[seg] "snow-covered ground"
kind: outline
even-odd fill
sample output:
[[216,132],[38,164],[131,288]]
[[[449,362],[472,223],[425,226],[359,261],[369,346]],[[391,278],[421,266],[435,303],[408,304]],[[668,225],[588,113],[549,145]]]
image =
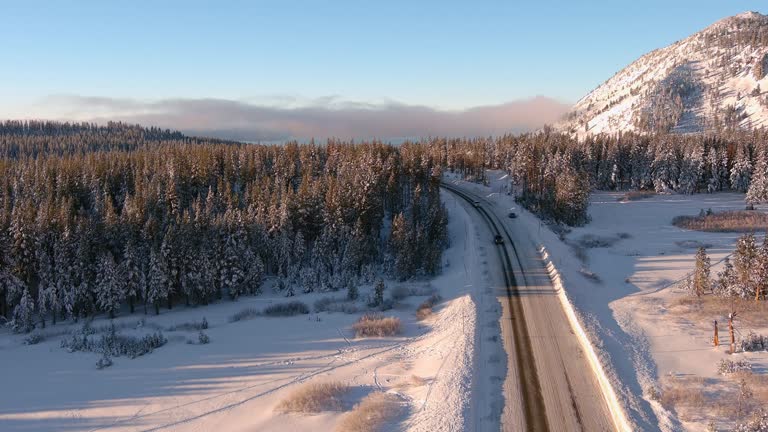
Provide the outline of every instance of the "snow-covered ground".
[[[322,296],[342,296],[346,293],[299,295],[289,300],[272,293],[198,308],[177,308],[157,316],[138,313],[113,320],[123,333],[142,334],[161,328],[170,342],[150,354],[134,359],[114,358],[115,365],[99,371],[94,366],[100,355],[89,353],[68,353],[59,346],[66,333],[80,329],[80,324],[59,324],[45,329],[46,339],[37,345],[23,345],[24,335],[14,335],[3,329],[0,335],[0,366],[4,391],[0,392],[0,431],[145,431],[150,430],[203,431],[332,430],[347,412],[370,391],[381,390],[399,395],[405,413],[386,427],[390,430],[445,431],[498,429],[502,382],[490,378],[504,375],[505,355],[499,340],[499,326],[476,326],[476,316],[482,311],[485,320],[498,321],[501,311],[495,298],[486,293],[489,277],[479,237],[462,204],[446,193],[445,200],[451,214],[450,225],[451,246],[444,255],[445,270],[437,278],[405,284],[420,289],[430,284],[442,298],[432,317],[420,322],[415,319],[415,309],[426,297],[410,296],[384,314],[400,317],[405,327],[400,337],[356,339],[350,327],[361,314],[317,313],[281,318],[262,317],[231,323],[228,317],[248,307],[260,309],[270,304],[299,299],[311,306]],[[313,415],[277,414],[274,407],[288,394],[304,382],[342,381],[352,387],[346,398],[344,411]],[[186,339],[197,337],[197,331],[167,331],[170,326],[199,320],[204,316],[209,323],[210,345],[187,344]],[[92,325],[105,325],[109,321],[99,317]],[[367,296],[370,286],[361,288],[361,297]],[[135,326],[142,317],[147,319],[140,329]],[[400,284],[388,281],[387,291]],[[481,397],[471,400],[472,389]]]
[[[560,237],[533,215],[518,206],[506,192],[509,180],[502,172],[490,171],[490,186],[466,183],[462,186],[483,194],[505,209],[512,209],[520,215],[513,223],[522,224],[546,250],[562,277],[568,295],[597,349],[629,416],[638,424],[658,426],[659,430],[706,430],[709,419],[699,416],[685,416],[666,410],[648,394],[652,388],[661,389],[664,382],[680,377],[698,377],[711,386],[722,384],[716,370],[719,359],[749,359],[758,373],[764,373],[768,367],[768,352],[727,355],[727,346],[712,348],[712,319],[719,320],[721,342],[727,338],[726,316],[692,317],[680,312],[676,302],[685,296],[676,283],[693,270],[695,251],[700,244],[706,246],[714,265],[733,251],[738,233],[705,233],[680,229],[670,224],[675,215],[697,215],[702,208],[718,211],[744,208],[744,194],[727,193],[692,195],[660,195],[637,201],[620,202],[621,193],[598,192],[593,194],[589,210],[591,222]],[[750,330],[765,334],[768,330],[743,321],[737,324],[741,334],[746,335]],[[573,247],[590,243],[605,243],[604,247]],[[713,277],[721,267],[713,266]],[[725,427],[730,425],[715,422],[717,427]]]

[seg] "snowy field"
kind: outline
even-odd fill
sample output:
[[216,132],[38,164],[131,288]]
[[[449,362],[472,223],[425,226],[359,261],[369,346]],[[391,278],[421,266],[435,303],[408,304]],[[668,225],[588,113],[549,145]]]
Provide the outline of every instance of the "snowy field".
[[[656,425],[663,431],[681,430],[706,431],[711,419],[699,410],[684,406],[669,410],[652,393],[677,382],[680,387],[699,385],[716,398],[718,390],[731,385],[716,372],[720,359],[749,359],[757,375],[765,374],[768,367],[768,353],[740,353],[730,357],[727,353],[727,310],[716,316],[690,315],[681,303],[687,296],[677,283],[693,270],[695,250],[702,245],[706,247],[713,264],[712,277],[723,267],[715,264],[732,252],[739,234],[695,232],[678,228],[670,224],[675,215],[697,215],[701,209],[724,210],[744,210],[744,195],[732,193],[685,195],[659,195],[636,201],[621,201],[622,193],[597,192],[592,195],[589,211],[591,222],[560,237],[519,206],[506,193],[509,180],[502,172],[491,171],[489,187],[464,182],[465,186],[485,195],[506,209],[513,209],[521,216],[513,223],[526,224],[530,232],[547,251],[563,278],[568,297],[579,312],[582,322],[588,329],[593,343],[602,354],[604,364],[613,376],[614,385],[629,415],[637,424]],[[738,337],[745,336],[751,331],[766,335],[768,331],[763,321],[745,320],[736,322]],[[712,322],[718,319],[721,345],[718,349],[712,346]],[[717,421],[717,412],[711,412],[715,427],[725,430],[733,426],[733,422]]]
[[[488,388],[491,375],[504,375],[504,353],[498,340],[499,328],[488,324],[477,330],[474,322],[481,307],[487,319],[501,316],[496,299],[484,294],[489,277],[477,243],[479,236],[463,207],[449,195],[443,195],[452,217],[449,225],[451,245],[444,255],[445,271],[434,279],[400,284],[387,280],[387,297],[398,284],[426,293],[433,289],[442,297],[431,317],[417,322],[414,310],[428,297],[421,295],[407,297],[385,314],[401,318],[404,332],[398,337],[356,339],[351,327],[363,311],[354,314],[322,312],[283,318],[261,317],[230,323],[230,316],[247,308],[262,309],[268,305],[298,299],[311,307],[321,297],[343,297],[345,292],[301,295],[288,299],[270,293],[198,308],[163,310],[160,315],[126,314],[114,320],[121,333],[140,335],[162,330],[169,342],[148,355],[133,359],[116,357],[112,366],[98,371],[95,365],[101,355],[80,352],[70,353],[60,347],[61,341],[81,328],[81,324],[60,324],[44,329],[45,339],[36,345],[24,345],[24,336],[0,332],[0,367],[5,391],[0,393],[0,430],[4,432],[27,431],[155,431],[253,431],[334,430],[356,403],[374,390],[397,395],[402,411],[383,430],[456,431],[468,429],[470,422],[497,430],[501,388]],[[337,380],[351,387],[343,398],[342,409],[313,415],[281,414],[274,410],[281,400],[305,383],[319,383]],[[168,331],[171,326],[200,321],[204,316],[208,322],[209,345],[186,343],[197,339],[198,331]],[[496,360],[475,371],[475,344],[482,337],[485,359]],[[488,397],[470,401],[471,388]],[[92,323],[96,329],[109,323],[103,316]],[[361,298],[366,298],[372,287],[361,287]]]

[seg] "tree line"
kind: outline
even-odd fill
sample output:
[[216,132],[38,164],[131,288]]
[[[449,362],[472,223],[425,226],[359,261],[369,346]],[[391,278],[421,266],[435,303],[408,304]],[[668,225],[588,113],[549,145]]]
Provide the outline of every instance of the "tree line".
[[430,156],[436,163],[475,181],[486,181],[485,169],[505,170],[510,176],[518,201],[541,216],[559,223],[578,225],[588,221],[587,210],[591,189],[618,191],[633,190],[688,194],[727,191],[745,192],[749,203],[768,202],[768,134],[765,130],[743,131],[730,131],[715,135],[691,134],[633,134],[599,135],[580,140],[549,129],[540,132],[491,138],[458,139],[434,138],[423,142],[429,149]]
[[749,233],[741,236],[738,240],[732,256],[725,258],[722,271],[718,273],[716,278],[711,278],[711,263],[704,247],[698,249],[694,271],[685,281],[685,288],[692,294],[699,297],[707,293],[712,293],[722,298],[737,299],[752,299],[756,301],[765,300],[768,293],[768,235],[763,241],[762,245],[758,245],[754,234]]
[[154,311],[180,303],[198,305],[260,292],[265,278],[275,278],[275,288],[285,293],[347,289],[383,271],[398,279],[437,272],[446,242],[447,213],[439,198],[440,167],[426,153],[427,147],[411,144],[395,147],[376,142],[357,143],[330,141],[322,145],[289,143],[281,146],[265,146],[186,138],[178,133],[115,123],[105,126],[15,122],[0,126],[0,261],[0,312],[19,332],[65,319],[76,319],[102,313],[113,316],[124,310]]

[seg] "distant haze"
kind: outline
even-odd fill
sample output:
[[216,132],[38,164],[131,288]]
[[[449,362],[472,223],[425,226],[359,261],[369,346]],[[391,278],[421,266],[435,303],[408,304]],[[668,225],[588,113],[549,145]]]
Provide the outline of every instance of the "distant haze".
[[568,110],[569,105],[543,96],[496,105],[481,106],[462,110],[441,110],[425,106],[409,105],[395,102],[365,103],[339,101],[332,97],[315,100],[303,106],[273,106],[221,99],[173,99],[145,102],[136,100],[98,97],[66,96],[48,97],[39,104],[35,112],[45,112],[51,118],[102,123],[112,120],[180,130],[188,134],[208,136],[246,141],[281,141],[291,139],[325,138],[362,139],[377,138],[385,140],[400,137],[453,136],[484,136],[533,130],[556,121]]

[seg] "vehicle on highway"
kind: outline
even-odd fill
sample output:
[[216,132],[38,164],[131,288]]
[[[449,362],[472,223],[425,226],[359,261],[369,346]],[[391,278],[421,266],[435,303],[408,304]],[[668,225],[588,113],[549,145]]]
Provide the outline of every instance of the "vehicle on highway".
[[503,244],[504,242],[502,236],[497,234],[494,238],[494,243],[497,244]]
[[475,200],[474,199],[472,203],[474,207],[479,207],[480,205],[480,201]]
[[517,214],[514,212],[510,212],[508,215],[508,217],[512,219],[517,218]]

